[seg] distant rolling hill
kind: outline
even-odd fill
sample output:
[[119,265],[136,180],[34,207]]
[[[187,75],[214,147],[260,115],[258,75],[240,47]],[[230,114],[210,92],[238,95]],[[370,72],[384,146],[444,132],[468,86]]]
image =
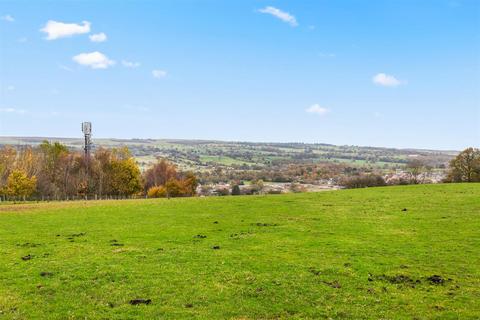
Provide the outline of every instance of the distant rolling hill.
[[[440,168],[446,165],[453,156],[459,152],[455,151],[425,150],[417,149],[404,149],[352,146],[339,146],[327,144],[292,143],[270,143],[236,142],[197,140],[163,139],[94,139],[95,147],[118,147],[127,146],[142,165],[147,165],[159,157],[167,158],[184,168],[201,170],[210,167],[234,167],[253,168],[268,167],[273,165],[295,163],[314,163],[327,162],[344,163],[381,168],[395,169],[403,167],[411,158],[420,158],[434,168]],[[81,150],[83,143],[83,138],[28,137],[0,137],[0,145],[33,146],[40,144],[44,140],[61,142],[71,148]]]

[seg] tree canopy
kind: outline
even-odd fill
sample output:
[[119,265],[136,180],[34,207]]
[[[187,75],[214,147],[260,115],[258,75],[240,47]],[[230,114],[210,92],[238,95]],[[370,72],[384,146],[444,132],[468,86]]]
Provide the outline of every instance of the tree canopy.
[[450,163],[450,169],[449,174],[447,179],[452,182],[480,182],[480,149],[472,148],[467,148],[454,158]]
[[[71,150],[66,146],[57,142],[53,143],[46,141],[36,147],[29,147],[15,148],[7,146],[0,149],[0,196],[16,199],[32,197],[52,199],[65,199],[77,197],[95,197],[114,196],[127,197],[144,194],[155,196],[192,196],[196,194],[196,189],[198,184],[196,176],[192,172],[183,173],[177,171],[176,166],[162,158],[142,174],[136,161],[127,148],[110,149],[99,148],[87,159],[83,153],[77,150]],[[147,192],[154,187],[158,187],[155,192]]]

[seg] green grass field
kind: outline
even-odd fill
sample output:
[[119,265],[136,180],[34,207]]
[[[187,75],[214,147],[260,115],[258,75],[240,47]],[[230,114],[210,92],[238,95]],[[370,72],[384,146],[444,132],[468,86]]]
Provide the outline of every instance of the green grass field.
[[[278,319],[480,319],[480,183],[376,188],[318,193],[269,196],[61,203],[22,205],[0,205],[0,319]],[[151,300],[150,304],[131,305],[133,299]]]

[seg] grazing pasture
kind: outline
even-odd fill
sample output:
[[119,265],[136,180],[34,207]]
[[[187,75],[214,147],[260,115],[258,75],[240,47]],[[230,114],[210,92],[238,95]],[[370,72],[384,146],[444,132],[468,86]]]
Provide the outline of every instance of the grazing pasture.
[[359,189],[319,193],[240,197],[42,203],[36,204],[0,204],[0,319],[156,319],[320,319],[324,318],[345,319],[480,319],[480,184],[449,184]]

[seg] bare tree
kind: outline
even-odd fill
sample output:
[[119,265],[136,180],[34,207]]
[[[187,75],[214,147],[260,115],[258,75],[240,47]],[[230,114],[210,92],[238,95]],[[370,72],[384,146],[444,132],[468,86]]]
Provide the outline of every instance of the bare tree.
[[407,163],[406,168],[410,178],[410,183],[415,184],[423,183],[425,179],[424,173],[426,172],[426,166],[424,162],[420,159],[412,159]]

